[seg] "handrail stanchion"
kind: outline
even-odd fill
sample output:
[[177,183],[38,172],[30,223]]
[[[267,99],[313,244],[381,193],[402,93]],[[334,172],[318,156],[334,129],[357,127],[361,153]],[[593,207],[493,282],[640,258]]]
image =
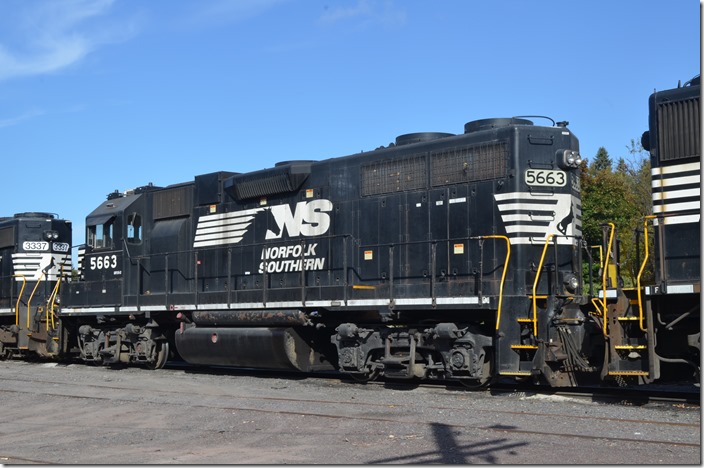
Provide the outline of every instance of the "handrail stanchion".
[[507,252],[502,273],[499,291],[499,299],[498,304],[496,326],[496,330],[499,330],[500,325],[500,321],[502,309],[503,291],[506,275],[508,270],[508,266],[511,253],[511,246],[509,238],[507,236],[499,235],[489,235],[485,236],[481,236],[472,239],[501,239],[505,240],[507,248]]
[[648,221],[657,217],[654,215],[649,215],[644,217],[644,237],[645,249],[644,253],[645,255],[637,276],[637,289],[639,312],[639,325],[642,332],[648,332],[644,325],[644,320],[641,285],[641,278],[649,259],[649,250],[648,227]]
[[20,293],[17,300],[15,308],[15,312],[16,320],[15,325],[19,326],[19,309],[21,301],[26,284],[26,279],[25,275],[17,274],[15,274],[11,276],[21,278],[22,282],[22,287],[21,285]]
[[544,261],[547,251],[549,245],[555,235],[553,234],[549,234],[546,239],[539,264],[537,269],[532,291],[533,321],[534,336],[538,337],[537,324],[537,288],[542,270]]

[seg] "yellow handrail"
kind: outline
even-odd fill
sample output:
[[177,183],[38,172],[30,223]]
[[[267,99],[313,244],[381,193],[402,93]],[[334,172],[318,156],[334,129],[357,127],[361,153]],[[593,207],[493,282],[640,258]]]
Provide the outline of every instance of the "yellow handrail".
[[499,330],[500,321],[502,308],[503,290],[510,257],[511,251],[510,239],[506,236],[500,235],[488,235],[486,236],[480,236],[481,239],[503,239],[506,241],[507,249],[507,253],[502,274],[499,293],[499,300],[497,313],[496,330]]
[[27,330],[31,329],[30,328],[30,321],[31,301],[41,282],[43,276],[45,276],[45,275],[44,271],[41,271],[41,275],[40,275],[34,288],[28,299],[27,308]]
[[556,235],[552,234],[549,234],[545,242],[539,265],[537,270],[532,292],[533,318],[534,337],[538,335],[537,326],[537,287],[548,247],[552,239]]
[[604,257],[604,264],[602,276],[602,304],[603,326],[603,330],[604,336],[608,336],[607,326],[608,328],[607,313],[607,290],[606,279],[608,275],[608,268],[615,230],[615,225],[612,223],[608,223],[611,230],[607,247],[607,251]]
[[602,268],[603,266],[603,247],[602,245],[599,245],[595,246],[591,246],[591,249],[598,249],[599,253],[599,262],[600,260],[599,267]]
[[58,294],[61,282],[64,275],[63,270],[64,265],[65,264],[61,263],[60,272],[55,286],[50,296],[46,313],[46,330],[49,331],[49,314],[51,314],[51,319],[52,329],[56,328],[55,323],[55,318],[54,309],[56,298]]
[[13,277],[18,277],[22,279],[22,285],[16,304],[15,310],[16,320],[15,325],[19,327],[19,308],[23,293],[24,289],[26,285],[26,278],[24,275],[18,274],[14,274]]
[[[598,249],[599,255],[599,268],[602,269],[604,268],[603,259],[603,247],[602,245],[598,245],[596,246],[591,246],[591,249]],[[598,298],[592,298],[591,301],[597,311],[600,315],[604,315],[604,312],[600,309],[600,305],[598,302]],[[592,274],[592,272],[590,272],[590,277]],[[590,295],[591,293],[593,291],[590,291]]]
[[657,217],[654,215],[649,215],[644,217],[644,232],[645,254],[644,258],[637,276],[637,289],[639,312],[639,324],[641,331],[647,332],[647,330],[643,325],[644,317],[642,300],[641,281],[642,274],[645,269],[647,262],[649,258],[648,225],[648,221]]

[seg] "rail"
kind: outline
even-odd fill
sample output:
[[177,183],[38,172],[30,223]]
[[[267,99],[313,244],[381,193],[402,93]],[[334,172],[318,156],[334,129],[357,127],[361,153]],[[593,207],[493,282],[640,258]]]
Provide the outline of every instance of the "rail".
[[17,278],[21,278],[22,282],[22,287],[21,285],[20,293],[17,300],[15,308],[15,319],[16,317],[15,325],[19,327],[19,309],[21,301],[26,284],[27,281],[25,275],[19,274],[15,274],[11,276]]
[[603,256],[602,265],[602,295],[601,302],[598,297],[596,298],[592,298],[592,303],[603,318],[603,332],[604,336],[608,336],[607,309],[607,280],[610,255],[612,249],[615,232],[615,225],[611,223],[606,224],[610,227],[610,231],[606,255]]
[[645,247],[644,254],[644,258],[639,270],[636,281],[637,283],[637,295],[639,311],[639,324],[641,331],[646,332],[648,331],[644,325],[644,317],[641,281],[642,275],[646,268],[649,257],[648,222],[656,218],[656,215],[649,215],[644,217],[643,228],[644,226],[644,241]]
[[538,336],[537,323],[537,288],[541,274],[548,247],[555,236],[554,234],[549,234],[546,239],[543,249],[533,285],[532,292],[533,328],[533,332],[534,336]]
[[31,302],[38,288],[41,283],[42,279],[45,275],[44,271],[42,271],[37,281],[33,290],[28,299],[27,304],[27,330],[31,329],[30,328]]
[[[351,289],[384,289],[390,304],[394,305],[400,270],[404,276],[402,265],[398,261],[400,248],[426,244],[429,262],[422,274],[427,280],[428,291],[421,293],[420,297],[428,297],[434,307],[439,283],[450,274],[441,262],[446,253],[441,253],[440,245],[446,245],[450,253],[454,244],[470,242],[470,247],[465,254],[467,270],[459,273],[459,277],[479,277],[474,290],[479,298],[479,304],[486,304],[483,294],[488,293],[497,300],[497,329],[499,325],[511,256],[511,245],[508,237],[500,235],[450,238],[433,241],[424,240],[362,245],[351,235],[316,237],[318,251],[338,252],[334,261],[330,253],[326,258],[326,271],[336,271],[337,279],[331,278],[332,283],[322,285],[309,275],[318,270],[299,266],[287,272],[300,274],[300,281],[297,285],[290,284],[284,289],[298,289],[301,304],[305,306],[312,288],[324,286],[339,287],[339,303],[347,305]],[[190,294],[197,308],[205,295],[212,293],[223,293],[223,302],[229,305],[239,302],[238,295],[243,292],[247,297],[246,303],[252,302],[252,293],[258,290],[262,304],[272,302],[272,293],[277,287],[269,283],[271,275],[277,273],[269,265],[276,262],[265,255],[255,259],[253,273],[259,268],[259,274],[248,274],[233,276],[233,269],[242,250],[263,247],[272,249],[286,247],[295,250],[295,256],[286,256],[287,261],[311,262],[317,258],[311,255],[310,243],[303,241],[294,246],[281,242],[264,242],[240,246],[225,246],[221,273],[229,278],[221,284],[222,289],[208,289],[209,276],[199,267],[210,261],[211,252],[219,251],[222,246],[168,252],[139,256],[133,252],[125,253],[124,260],[135,266],[137,271],[123,269],[122,291],[116,290],[122,304],[132,301],[139,312],[160,305],[171,308],[172,296]],[[496,273],[487,273],[496,284],[496,290],[488,290],[482,261],[484,249],[476,250],[472,241],[491,240],[504,240],[507,249],[505,255],[497,251],[491,267]],[[372,277],[357,277],[362,271],[357,269],[363,263],[361,255],[366,250],[374,250],[374,260],[385,270]],[[143,283],[143,276],[138,270],[146,271],[150,279],[149,284]],[[175,290],[174,277],[180,270],[180,286]],[[470,269],[469,264],[479,260],[478,268]],[[121,251],[100,252],[103,256]],[[380,279],[384,285],[368,282]],[[354,262],[355,251],[360,254],[360,258]],[[192,277],[183,276],[189,269]],[[239,281],[245,281],[244,286],[240,288]]]
[[64,276],[64,264],[62,261],[60,268],[59,276],[58,276],[55,287],[53,289],[47,302],[46,317],[46,330],[49,331],[49,320],[51,320],[51,329],[56,329],[55,320],[55,315],[54,311],[56,302],[56,298],[58,297],[59,290],[62,279]]
[[[499,235],[489,235],[485,236],[479,236],[478,239],[502,239],[506,241],[507,251],[501,278],[499,290],[499,296],[497,309],[496,330],[498,331],[500,327],[500,322],[502,310],[503,290],[511,253],[511,247],[509,238],[507,236]],[[474,237],[469,239],[475,239]]]

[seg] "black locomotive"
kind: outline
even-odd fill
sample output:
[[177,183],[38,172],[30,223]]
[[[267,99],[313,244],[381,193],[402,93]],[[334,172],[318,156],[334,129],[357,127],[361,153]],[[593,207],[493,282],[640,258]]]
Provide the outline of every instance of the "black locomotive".
[[364,379],[376,376],[458,379],[476,386],[496,376],[543,376],[554,385],[575,385],[580,374],[592,375],[601,365],[602,334],[591,318],[580,309],[589,302],[581,286],[581,219],[578,141],[564,123],[544,128],[522,118],[484,120],[467,123],[464,134],[422,133],[399,136],[394,144],[374,151],[322,161],[287,161],[265,170],[244,174],[221,172],[196,176],[194,181],[162,188],[147,186],[125,194],[116,193],[86,218],[87,240],[79,280],[66,286],[61,315],[74,331],[83,360],[162,365],[174,343],[180,356],[189,363],[304,370],[335,369]]
[[[469,386],[481,386],[497,378],[530,379],[559,387],[616,379],[650,382],[663,376],[661,367],[671,364],[699,377],[699,82],[651,96],[650,147],[652,157],[655,215],[644,220],[645,236],[655,230],[655,250],[644,243],[643,267],[655,257],[657,283],[625,289],[619,280],[618,242],[614,226],[606,227],[600,277],[585,285],[581,273],[590,251],[581,238],[580,155],[578,141],[563,121],[540,127],[526,117],[487,119],[466,123],[463,134],[416,133],[399,136],[390,146],[349,156],[318,161],[284,161],[269,169],[248,173],[218,172],[196,176],[193,181],[164,187],[148,185],[123,193],[115,192],[86,218],[86,244],[80,247],[77,276],[60,287],[61,309],[45,298],[26,327],[14,299],[19,284],[2,289],[6,317],[18,319],[2,326],[0,337],[6,348],[21,349],[17,337],[51,321],[51,349],[40,354],[80,357],[83,361],[104,364],[131,363],[157,369],[177,355],[192,364],[314,371],[334,369],[362,380],[377,377],[458,380]],[[685,153],[672,150],[676,138],[697,140]],[[18,238],[1,245],[18,251]],[[14,270],[3,270],[3,287]],[[695,113],[681,112],[696,105]]]
[[60,278],[71,273],[71,223],[49,213],[30,212],[16,214],[12,217],[0,218],[0,357],[4,358],[37,355],[47,357],[59,355],[62,338],[60,322],[58,317]]
[[[649,130],[643,134],[642,144],[651,153],[653,216],[643,224],[647,232],[651,221],[654,236],[655,283],[645,287],[643,292],[646,312],[653,326],[648,332],[657,339],[651,347],[658,363],[668,364],[672,367],[693,370],[698,375],[700,365],[701,315],[701,131],[700,109],[701,78],[697,77],[674,89],[653,93],[649,100]],[[657,378],[659,370],[657,363],[654,370]]]

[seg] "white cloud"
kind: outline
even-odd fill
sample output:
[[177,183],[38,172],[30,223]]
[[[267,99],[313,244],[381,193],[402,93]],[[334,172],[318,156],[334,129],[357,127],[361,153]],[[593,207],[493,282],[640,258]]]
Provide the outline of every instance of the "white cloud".
[[215,27],[225,25],[249,19],[263,14],[282,3],[289,0],[212,0],[208,1],[195,1],[192,3],[193,7],[187,16],[176,22],[177,26],[184,26],[190,28],[194,28]]
[[325,23],[334,23],[345,20],[368,16],[372,14],[372,9],[368,1],[364,0],[360,0],[355,5],[347,7],[338,7],[326,9],[325,13],[321,17],[321,21]]
[[328,25],[335,25],[341,22],[353,20],[358,21],[365,25],[372,23],[382,24],[388,26],[395,26],[404,24],[406,21],[406,15],[405,10],[399,8],[391,1],[383,1],[357,0],[355,4],[348,6],[338,6],[331,8],[327,8],[320,18],[320,23]]
[[38,117],[45,114],[45,112],[40,110],[31,110],[33,111],[28,111],[19,116],[5,119],[0,119],[0,128],[8,127],[16,125],[21,123],[32,118]]
[[[5,17],[3,23],[13,24],[0,38],[0,81],[5,80],[54,72],[79,62],[92,52],[105,45],[124,41],[132,37],[137,30],[134,18],[120,23],[104,19],[111,12],[114,0],[66,0],[61,1],[28,2],[16,4],[21,6],[17,9],[0,8],[0,13]],[[5,9],[15,11],[1,11]]]

